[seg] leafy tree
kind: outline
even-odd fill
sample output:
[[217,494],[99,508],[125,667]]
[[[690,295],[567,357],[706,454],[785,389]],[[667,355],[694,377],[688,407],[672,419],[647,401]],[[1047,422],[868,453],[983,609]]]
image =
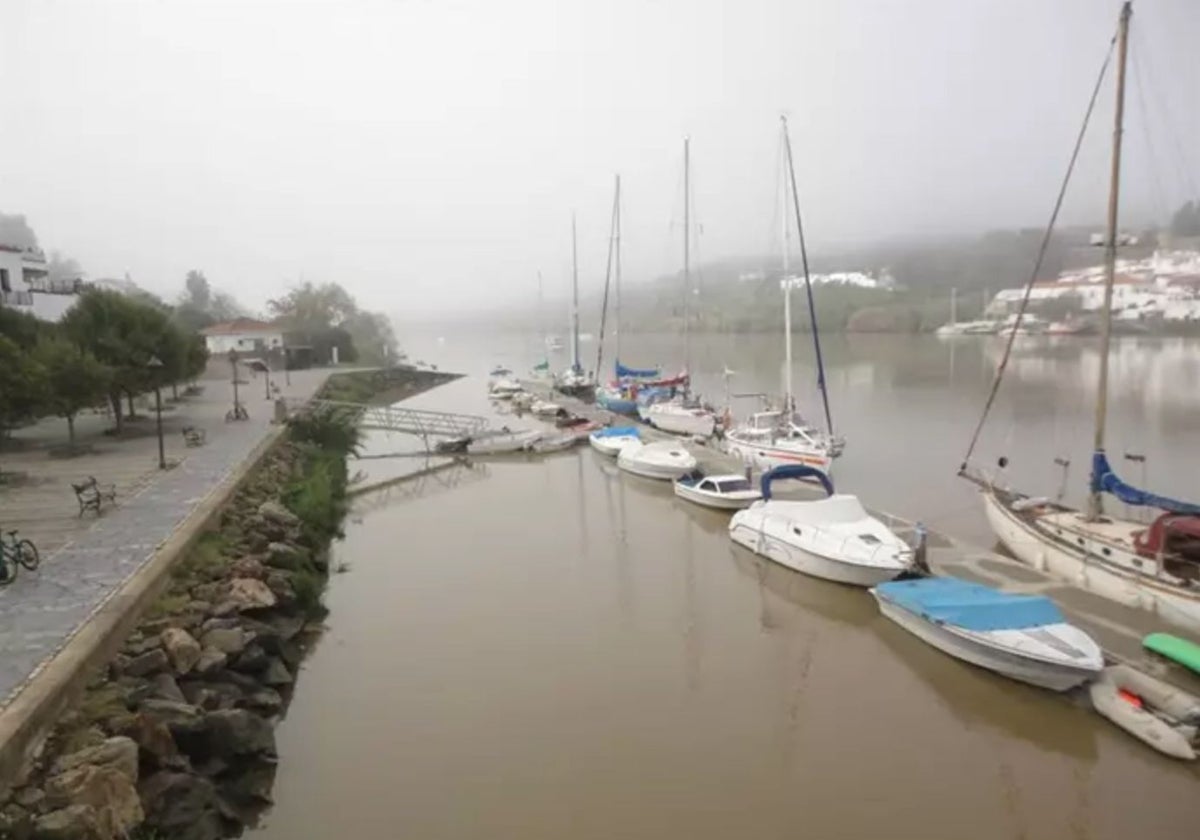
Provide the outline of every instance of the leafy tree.
[[0,244],[24,249],[38,247],[38,241],[35,233],[24,215],[17,214],[11,215],[0,213]]
[[80,411],[103,401],[109,390],[110,369],[101,363],[90,353],[62,337],[45,338],[37,347],[35,358],[45,372],[47,407],[56,414],[67,419],[70,447],[75,447],[75,418]]
[[1186,201],[1176,212],[1173,216],[1170,228],[1172,234],[1183,237],[1200,236],[1200,201]]
[[187,273],[185,280],[185,302],[195,306],[200,312],[208,312],[210,307],[212,294],[208,280],[202,271],[192,270]]
[[[384,363],[396,355],[396,341],[389,319],[382,314],[360,310],[355,301],[343,287],[335,283],[315,285],[310,282],[293,288],[284,297],[268,301],[269,309],[288,331],[302,335],[306,343],[313,346],[318,358],[330,358],[325,351],[331,346],[339,346],[339,358],[348,362],[355,357],[376,364]],[[349,337],[351,348],[346,348],[341,338],[342,333]]]
[[36,418],[45,407],[47,394],[45,369],[29,354],[25,352],[10,338],[0,334],[0,436],[5,436],[15,427]]
[[310,282],[292,288],[284,297],[268,301],[268,307],[274,316],[285,323],[289,329],[307,333],[330,327],[337,327],[357,313],[357,306],[353,298],[337,283],[328,283],[317,286]]
[[52,330],[52,326],[30,314],[18,311],[10,307],[0,306],[0,336],[5,336],[11,340],[19,347],[31,347],[35,345],[40,337]]

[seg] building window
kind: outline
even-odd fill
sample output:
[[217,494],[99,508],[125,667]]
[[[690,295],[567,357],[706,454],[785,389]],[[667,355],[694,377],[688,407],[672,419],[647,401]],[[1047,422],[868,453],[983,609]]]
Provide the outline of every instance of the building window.
[[11,292],[12,290],[10,283],[8,269],[0,268],[0,291],[7,292]]

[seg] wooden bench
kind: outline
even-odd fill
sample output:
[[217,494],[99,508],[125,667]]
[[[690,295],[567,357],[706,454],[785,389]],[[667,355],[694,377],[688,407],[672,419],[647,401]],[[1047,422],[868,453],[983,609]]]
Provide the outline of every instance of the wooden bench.
[[206,431],[189,425],[182,428],[182,433],[187,447],[198,447],[203,446],[206,442]]
[[99,516],[103,505],[107,502],[110,506],[115,504],[116,490],[115,485],[100,485],[94,476],[89,476],[86,481],[77,484],[71,483],[79,504],[79,514],[81,518],[85,511],[92,510]]

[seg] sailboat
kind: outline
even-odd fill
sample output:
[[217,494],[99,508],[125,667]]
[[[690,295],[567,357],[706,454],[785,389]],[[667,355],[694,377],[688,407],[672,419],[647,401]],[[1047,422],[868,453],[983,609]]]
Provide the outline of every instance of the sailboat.
[[637,393],[640,383],[660,377],[658,369],[632,369],[621,364],[621,273],[620,246],[621,231],[620,222],[620,174],[615,176],[615,186],[609,246],[609,250],[596,370],[602,370],[606,320],[608,303],[609,281],[615,280],[614,333],[615,353],[614,380],[596,388],[596,404],[613,412],[629,415],[637,415]]
[[818,385],[822,396],[828,433],[809,424],[796,410],[792,386],[792,346],[791,291],[793,280],[789,273],[787,190],[783,192],[782,232],[785,360],[784,365],[784,398],[781,408],[768,407],[751,415],[746,421],[725,433],[725,448],[728,453],[759,469],[765,470],[788,464],[800,464],[829,473],[834,458],[841,454],[845,442],[833,435],[833,426],[825,380],[824,367],[795,180],[786,117],[781,117],[781,133],[790,179],[792,202],[797,227],[818,372]]
[[950,338],[964,336],[992,334],[996,332],[998,326],[994,321],[986,320],[958,321],[957,288],[952,286],[950,300],[950,321],[935,330],[935,335],[940,338]]
[[714,433],[716,426],[716,416],[712,410],[704,406],[689,393],[690,379],[690,315],[692,292],[690,265],[690,140],[684,138],[684,205],[683,272],[684,278],[683,335],[685,366],[681,378],[681,386],[672,397],[649,404],[645,411],[638,410],[650,424],[664,431],[692,436],[709,437]]
[[[1113,291],[1118,243],[1118,220],[1126,62],[1131,3],[1123,3],[1118,26],[1116,95],[1105,249],[1104,293],[1100,324],[1099,371],[1088,505],[1083,511],[1047,499],[1027,496],[970,470],[970,458],[998,388],[1012,347],[1011,338],[959,474],[980,485],[986,517],[1000,541],[1020,560],[1108,599],[1157,612],[1165,619],[1200,630],[1200,505],[1144,491],[1124,482],[1110,466],[1105,447]],[[1106,514],[1104,507],[1106,493],[1129,505],[1156,508],[1163,512],[1149,525]]]
[[[537,325],[539,337],[546,351],[550,349],[544,326],[543,313],[543,283],[541,271],[537,273],[538,285],[537,312]],[[547,382],[552,380],[549,359],[547,353],[542,353],[541,359],[532,368],[532,377],[536,380]]]
[[555,389],[567,395],[590,400],[594,393],[594,380],[591,374],[585,373],[580,363],[579,298],[576,219],[572,214],[572,287],[573,291],[571,319],[572,339],[572,359],[570,367],[555,377]]

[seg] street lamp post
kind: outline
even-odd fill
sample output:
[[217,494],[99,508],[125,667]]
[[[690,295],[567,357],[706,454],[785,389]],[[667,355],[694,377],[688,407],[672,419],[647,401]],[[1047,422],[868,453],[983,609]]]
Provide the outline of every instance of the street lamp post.
[[232,413],[235,418],[238,415],[240,406],[238,391],[238,377],[237,370],[238,354],[236,349],[230,349],[228,356],[231,366],[233,390],[233,398],[234,404]]
[[156,427],[158,440],[159,470],[165,470],[166,466],[164,446],[164,439],[162,423],[161,382],[161,372],[164,367],[163,362],[156,356],[152,356],[146,366],[151,370],[154,382],[156,421]]
[[263,364],[264,366],[264,393],[265,399],[270,400],[271,398],[270,388],[271,384],[270,379],[270,369],[269,356],[264,354]]

